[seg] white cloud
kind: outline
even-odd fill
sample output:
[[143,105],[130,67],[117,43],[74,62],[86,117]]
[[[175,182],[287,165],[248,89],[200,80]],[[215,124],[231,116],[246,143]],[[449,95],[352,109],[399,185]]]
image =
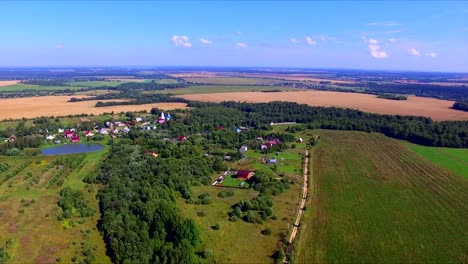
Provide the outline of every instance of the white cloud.
[[213,43],[213,41],[202,38],[200,38],[199,42],[200,40],[200,42],[205,44],[209,44]]
[[236,42],[236,47],[241,48],[246,48],[249,46],[247,44],[243,43],[239,43],[241,42],[237,43]]
[[172,41],[177,47],[181,47],[188,48],[192,46],[193,45],[189,42],[189,38],[186,36],[181,36],[175,35],[171,38],[172,40]]
[[307,44],[312,45],[314,45],[318,43],[312,39],[312,38],[308,36],[306,37],[305,38],[305,39],[307,43]]
[[295,38],[291,38],[290,41],[295,44],[300,43],[298,42],[300,41]]
[[419,56],[420,54],[421,53],[417,50],[413,48],[409,48],[411,49],[408,49],[408,53],[411,55],[415,56]]
[[425,55],[433,58],[437,57],[437,54],[434,52],[429,52],[431,53],[426,53]]
[[402,24],[391,21],[384,21],[380,22],[373,22],[366,24],[369,26],[385,26],[389,27],[394,26],[402,26],[400,25]]
[[388,30],[390,31],[385,31],[384,34],[393,34],[402,32],[402,30]]
[[58,44],[54,47],[57,49],[63,49],[64,47],[64,45],[60,44]]
[[397,41],[398,40],[394,38],[391,38],[387,40],[392,43],[396,43]]
[[389,57],[388,56],[385,51],[381,51],[377,40],[372,38],[368,39],[365,38],[367,37],[362,36],[362,38],[365,42],[369,43],[368,47],[371,55],[372,57],[380,59],[385,58]]

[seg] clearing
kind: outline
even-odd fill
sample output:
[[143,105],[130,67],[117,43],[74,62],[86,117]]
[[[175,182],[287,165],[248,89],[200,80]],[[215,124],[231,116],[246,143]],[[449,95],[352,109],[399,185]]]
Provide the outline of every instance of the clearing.
[[468,259],[468,198],[468,180],[443,169],[420,157],[399,141],[374,133],[317,130],[321,138],[319,144],[313,149],[312,162],[314,182],[304,216],[295,250],[295,259],[297,263],[372,263],[377,260],[383,263],[466,263]]
[[357,109],[366,112],[385,114],[402,115],[411,115],[431,117],[435,121],[454,120],[468,120],[468,112],[465,112],[451,109],[453,101],[430,98],[412,96],[408,96],[408,100],[401,101],[393,100],[381,100],[374,95],[355,93],[334,92],[324,91],[296,91],[294,92],[262,93],[256,92],[243,92],[223,93],[201,94],[184,95],[180,97],[190,100],[199,101],[215,102],[230,101],[253,102],[288,101],[314,106],[339,107]]

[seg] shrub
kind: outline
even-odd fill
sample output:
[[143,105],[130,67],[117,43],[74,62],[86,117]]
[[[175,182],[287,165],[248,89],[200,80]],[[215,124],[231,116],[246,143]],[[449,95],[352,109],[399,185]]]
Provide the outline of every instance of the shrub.
[[203,217],[207,215],[206,214],[204,211],[201,211],[197,212],[197,214],[199,217]]
[[229,221],[234,222],[238,221],[238,217],[234,215],[230,217],[229,216]]
[[203,198],[201,202],[203,203],[201,204],[207,205],[212,203],[212,201],[210,197],[206,197],[204,198]]
[[267,236],[271,235],[272,231],[271,228],[267,228],[263,230],[262,233],[262,234]]
[[212,228],[215,230],[219,230],[220,228],[220,227],[219,223],[216,223]]

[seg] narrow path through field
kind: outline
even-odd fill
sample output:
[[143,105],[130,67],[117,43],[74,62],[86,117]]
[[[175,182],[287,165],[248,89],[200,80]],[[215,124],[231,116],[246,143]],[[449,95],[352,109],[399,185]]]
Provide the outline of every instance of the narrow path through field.
[[303,215],[308,193],[308,182],[309,176],[308,178],[309,158],[309,150],[306,150],[305,154],[305,158],[303,174],[303,190],[302,197],[300,205],[295,223],[289,239],[289,243],[287,248],[286,257],[284,263],[289,263],[289,258],[292,251],[293,243],[297,235],[299,228],[300,221]]

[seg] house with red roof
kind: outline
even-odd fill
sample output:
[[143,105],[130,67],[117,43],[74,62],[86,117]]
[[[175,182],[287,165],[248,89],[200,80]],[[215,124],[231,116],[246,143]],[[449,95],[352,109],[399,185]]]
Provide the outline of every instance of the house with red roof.
[[68,138],[72,138],[73,136],[73,132],[69,130],[68,129],[65,133],[65,137]]
[[80,142],[80,138],[78,134],[74,134],[72,137],[72,142],[77,143],[75,142]]
[[236,174],[238,179],[243,180],[247,180],[254,176],[255,173],[251,171],[245,170],[238,170]]

